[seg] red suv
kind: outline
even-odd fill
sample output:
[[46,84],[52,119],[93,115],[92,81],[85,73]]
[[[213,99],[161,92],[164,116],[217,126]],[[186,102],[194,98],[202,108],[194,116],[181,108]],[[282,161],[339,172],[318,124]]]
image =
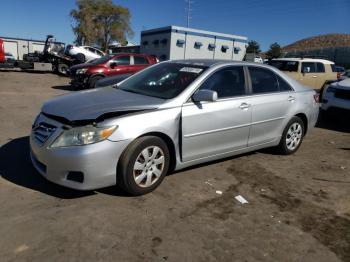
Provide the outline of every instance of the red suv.
[[94,88],[97,81],[105,77],[114,75],[129,74],[133,74],[145,68],[150,65],[157,63],[157,58],[153,56],[141,54],[125,53],[121,53],[119,54],[107,55],[88,63],[72,66],[69,70],[69,74],[72,80],[70,84],[74,87],[83,87]]

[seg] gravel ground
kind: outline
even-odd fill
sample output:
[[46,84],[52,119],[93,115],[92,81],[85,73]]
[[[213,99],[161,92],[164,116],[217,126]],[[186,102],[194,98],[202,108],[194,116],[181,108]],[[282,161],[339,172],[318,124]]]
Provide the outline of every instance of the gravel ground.
[[[321,262],[350,261],[350,125],[348,114],[335,114],[323,116],[317,127],[309,132],[298,152],[290,156],[279,156],[268,150],[251,153],[195,167],[169,175],[155,192],[141,197],[129,197],[116,187],[112,187],[90,192],[73,191],[47,182],[32,167],[28,153],[28,137],[33,119],[46,99],[69,92],[69,79],[50,74],[1,71],[0,76],[0,199],[0,247],[1,261],[203,261],[316,261]],[[235,198],[240,194],[250,203],[242,205]],[[222,191],[221,195],[215,192]]]

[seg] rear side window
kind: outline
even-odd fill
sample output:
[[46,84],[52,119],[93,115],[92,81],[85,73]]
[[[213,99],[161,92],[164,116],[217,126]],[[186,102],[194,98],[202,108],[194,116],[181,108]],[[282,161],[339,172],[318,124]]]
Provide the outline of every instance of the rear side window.
[[218,95],[218,98],[225,98],[237,96],[245,95],[245,81],[243,67],[238,66],[232,67],[221,69],[213,74],[203,83],[199,89],[204,89],[209,90],[216,91]]
[[316,69],[318,73],[324,73],[325,72],[325,68],[323,63],[316,63]]
[[277,79],[278,83],[279,89],[280,92],[289,91],[293,91],[293,89],[283,78],[276,74]]
[[149,64],[148,60],[144,57],[140,56],[134,56],[134,64],[137,65],[142,65]]
[[[314,73],[316,72],[316,68],[315,63],[311,62],[303,62],[302,65],[302,72]],[[305,70],[308,68],[309,68],[309,70]]]
[[331,64],[332,72],[337,72],[335,64]]
[[251,79],[252,85],[252,90],[253,94],[267,93],[274,92],[278,92],[279,90],[279,86],[276,74],[269,70],[263,68],[253,67],[249,67],[249,71]]
[[115,57],[114,62],[118,63],[116,64],[118,65],[130,65],[130,56],[120,56],[116,58]]

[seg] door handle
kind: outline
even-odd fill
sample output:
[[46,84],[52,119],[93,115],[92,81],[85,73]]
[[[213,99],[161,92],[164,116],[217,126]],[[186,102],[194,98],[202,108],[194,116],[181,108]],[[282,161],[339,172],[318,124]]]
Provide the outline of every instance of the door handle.
[[243,110],[245,109],[248,109],[251,105],[247,103],[243,103],[238,107]]
[[293,102],[295,101],[295,97],[291,96],[289,96],[288,99],[288,101]]

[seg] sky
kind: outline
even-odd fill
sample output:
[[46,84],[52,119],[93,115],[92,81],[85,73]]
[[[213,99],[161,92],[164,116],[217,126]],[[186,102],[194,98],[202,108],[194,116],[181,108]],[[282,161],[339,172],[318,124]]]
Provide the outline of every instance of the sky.
[[[267,50],[271,43],[277,42],[283,46],[307,37],[329,33],[350,33],[350,0],[215,0],[193,0],[191,16],[190,27],[198,29],[245,36],[250,40],[255,40],[260,44],[263,51]],[[71,28],[72,21],[69,16],[70,10],[76,7],[75,0],[9,0],[1,1],[0,36],[26,38],[40,40],[44,40],[47,34],[53,34],[58,41],[68,44],[74,42],[74,35]],[[140,31],[171,25],[186,26],[186,0],[113,0],[114,3],[129,8],[132,16],[131,23],[134,34],[130,41],[140,44]]]

